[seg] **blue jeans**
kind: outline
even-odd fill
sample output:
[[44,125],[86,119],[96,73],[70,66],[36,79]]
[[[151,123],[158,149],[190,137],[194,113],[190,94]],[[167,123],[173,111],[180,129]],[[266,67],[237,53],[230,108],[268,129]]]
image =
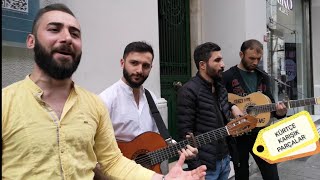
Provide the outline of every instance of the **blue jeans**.
[[230,157],[228,154],[224,159],[217,161],[216,162],[216,169],[215,171],[209,170],[206,171],[206,175],[205,179],[208,180],[228,180],[228,177],[231,170],[230,167]]

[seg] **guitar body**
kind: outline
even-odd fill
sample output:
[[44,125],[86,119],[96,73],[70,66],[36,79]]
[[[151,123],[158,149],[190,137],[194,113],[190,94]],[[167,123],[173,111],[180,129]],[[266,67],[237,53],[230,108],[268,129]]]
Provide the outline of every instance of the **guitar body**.
[[248,114],[255,117],[258,120],[257,127],[263,127],[267,125],[270,119],[271,115],[271,113],[270,112],[266,112],[258,114],[252,113],[249,110],[249,108],[255,106],[260,105],[264,105],[272,103],[269,97],[259,92],[255,92],[251,94],[243,97],[230,93],[228,93],[228,98],[229,102],[236,104],[239,108],[241,110],[246,114]]
[[[129,142],[118,141],[118,146],[125,157],[130,158],[128,159],[134,160],[138,157],[144,155],[148,153],[167,146],[167,144],[161,136],[160,134],[153,132],[146,132],[138,136],[133,140]],[[147,164],[140,164],[143,166],[158,173],[161,173],[160,164],[156,164],[151,166]]]

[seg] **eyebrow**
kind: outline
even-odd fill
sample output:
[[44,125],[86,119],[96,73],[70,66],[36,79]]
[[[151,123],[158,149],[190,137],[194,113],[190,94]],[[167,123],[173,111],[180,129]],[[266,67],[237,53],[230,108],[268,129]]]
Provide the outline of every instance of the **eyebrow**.
[[153,63],[145,62],[141,62],[138,60],[134,59],[130,59],[127,61],[132,62],[138,62],[142,64],[146,64],[151,65]]
[[218,57],[214,59],[214,61],[218,61],[223,59],[223,57]]
[[[63,23],[57,22],[50,22],[50,24],[49,22],[47,26],[53,25],[54,26],[62,27],[63,25]],[[80,29],[76,28],[78,27],[71,26],[68,28],[74,31],[78,31],[77,32],[81,33]]]

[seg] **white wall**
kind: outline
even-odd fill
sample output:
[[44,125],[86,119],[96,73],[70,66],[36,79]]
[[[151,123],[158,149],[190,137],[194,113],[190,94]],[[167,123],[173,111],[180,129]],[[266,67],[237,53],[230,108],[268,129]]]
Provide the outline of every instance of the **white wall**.
[[[312,30],[311,28],[312,34],[312,39],[311,37],[312,46],[313,70],[314,90],[314,96],[316,97],[320,97],[320,73],[319,69],[320,65],[320,51],[319,53],[320,45],[320,21],[319,23],[320,15],[320,1],[318,0],[312,0],[311,3],[312,3],[311,12]],[[315,105],[315,114],[320,114],[320,109],[319,105]]]
[[240,60],[239,55],[240,47],[243,41],[254,38],[260,40],[262,43],[263,37],[266,33],[266,1],[248,0],[202,0],[201,2],[202,14],[202,42],[211,41],[218,44],[222,48],[222,52],[226,66],[226,69],[228,69],[232,66],[239,63]]
[[[120,61],[125,47],[129,42],[142,40],[149,43],[153,46],[155,57],[150,75],[144,86],[155,93],[156,97],[160,97],[160,79],[159,58],[158,11],[157,0],[101,0],[89,1],[67,0],[40,0],[41,7],[54,2],[58,2],[65,3],[73,11],[80,22],[82,31],[83,45],[83,53],[81,62],[78,69],[73,78],[76,83],[89,90],[96,93],[100,93],[104,89],[121,78],[122,74],[122,70],[120,66]],[[15,61],[26,63],[22,61],[26,58],[31,59],[33,57],[27,54],[25,49],[15,48],[10,48],[15,50],[7,51],[6,49],[5,55],[2,56],[3,60],[2,66],[6,66],[6,71],[2,73],[2,87],[19,80],[31,71],[30,64],[34,63],[30,59],[27,63],[27,68],[22,71],[17,70],[15,67],[18,63]],[[16,74],[8,73],[14,70]],[[5,52],[3,47],[2,52]]]
[[190,45],[191,53],[190,51],[191,63],[191,74],[193,77],[196,73],[198,71],[194,62],[193,55],[195,49],[197,45],[201,44],[203,42],[202,39],[202,8],[201,3],[202,5],[202,0],[189,0],[190,4]]
[[122,70],[120,66],[120,60],[122,57],[125,46],[130,42],[143,40],[151,44],[155,52],[155,57],[150,75],[145,84],[145,86],[154,92],[160,98],[160,81],[159,60],[158,19],[158,15],[157,0],[137,0],[133,1],[127,0],[97,0],[92,3],[92,1],[85,1],[67,0],[67,3],[74,12],[81,23],[83,38],[83,52],[82,61],[77,72],[75,73],[74,78],[79,84],[94,92],[98,93],[118,80],[122,75]]
[[23,79],[27,76],[26,75],[31,73],[33,66],[34,62],[33,57],[33,53],[25,48],[12,47],[2,46],[2,88],[3,88],[13,83]]

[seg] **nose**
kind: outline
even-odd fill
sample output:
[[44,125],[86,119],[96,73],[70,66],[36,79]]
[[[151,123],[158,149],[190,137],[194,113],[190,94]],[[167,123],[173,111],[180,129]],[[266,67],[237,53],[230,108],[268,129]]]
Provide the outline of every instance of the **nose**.
[[141,64],[137,66],[136,71],[139,75],[140,74],[142,73],[142,68],[143,70],[142,64]]
[[225,66],[224,61],[221,61],[221,67],[224,68]]
[[67,44],[71,44],[72,42],[72,38],[70,33],[68,29],[66,29],[62,31],[62,41],[66,42]]
[[254,65],[258,65],[260,60],[261,59],[255,59],[253,62]]

